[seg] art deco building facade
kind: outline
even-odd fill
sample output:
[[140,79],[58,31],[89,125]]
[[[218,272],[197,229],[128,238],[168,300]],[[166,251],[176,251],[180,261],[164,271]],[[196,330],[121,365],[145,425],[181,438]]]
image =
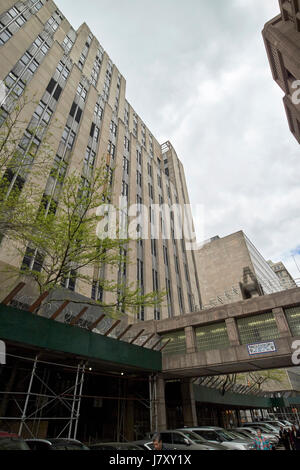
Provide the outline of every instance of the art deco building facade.
[[[11,93],[23,96],[26,82],[26,92],[40,102],[27,105],[21,117],[30,126],[34,125],[36,131],[33,136],[24,125],[24,137],[20,143],[20,150],[25,156],[29,149],[38,149],[47,134],[56,154],[53,164],[63,174],[75,168],[84,178],[105,159],[107,167],[114,170],[112,180],[112,203],[118,207],[120,195],[127,198],[129,204],[143,204],[148,207],[152,204],[190,204],[183,166],[169,141],[163,145],[159,143],[126,99],[126,80],[84,22],[76,32],[52,0],[25,1],[0,0],[0,44],[1,62],[0,79],[5,82],[8,92],[8,102]],[[137,280],[145,293],[157,290],[168,292],[166,303],[158,309],[147,308],[138,314],[139,320],[161,319],[201,309],[200,294],[194,252],[186,249],[185,240],[169,239],[130,241],[131,263],[120,273],[128,283]],[[22,262],[36,269],[39,263],[38,255],[28,248],[23,259],[14,250],[5,237],[0,246],[0,263],[19,267]],[[105,300],[109,293],[102,293],[97,282],[100,276],[107,276],[95,270],[91,274],[94,278],[93,286],[89,287],[81,281],[66,280],[65,287],[91,298]],[[58,182],[50,173],[43,181],[39,181],[41,197],[45,196],[49,204],[58,205],[57,193]],[[28,177],[20,169],[8,175],[12,186],[31,184]],[[39,132],[41,123],[44,130]],[[4,104],[2,111],[8,108]]]
[[274,263],[272,261],[268,261],[268,263],[271,267],[279,279],[283,289],[285,290],[292,289],[297,287],[297,285],[295,281],[285,266],[282,262]]
[[201,291],[201,296],[204,309],[224,304],[228,304],[250,298],[269,294],[283,290],[280,281],[270,266],[244,233],[240,231],[221,238],[217,236],[204,243],[197,253],[198,261],[199,279]]
[[[273,77],[277,84],[281,87],[285,94],[283,101],[284,103],[290,129],[297,140],[300,144],[300,86],[295,84],[296,80],[300,80],[300,0],[279,0],[279,4],[281,9],[281,14],[274,18],[265,25],[263,32],[263,36]],[[295,95],[296,101],[292,100]]]

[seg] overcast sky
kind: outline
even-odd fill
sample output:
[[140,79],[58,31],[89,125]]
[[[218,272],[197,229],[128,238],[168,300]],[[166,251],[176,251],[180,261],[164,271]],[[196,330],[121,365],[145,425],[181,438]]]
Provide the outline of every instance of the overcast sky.
[[[160,142],[171,141],[184,165],[192,206],[203,205],[205,217],[204,239],[217,235],[224,236],[242,229],[267,260],[284,261],[293,276],[300,279],[300,274],[292,258],[293,252],[300,267],[300,187],[299,183],[300,167],[299,145],[289,130],[282,101],[283,93],[272,78],[261,34],[264,23],[279,13],[278,0],[88,0],[56,0],[57,4],[76,30],[84,20],[91,29],[127,81],[127,99]],[[198,218],[196,224],[199,242],[203,232]]]

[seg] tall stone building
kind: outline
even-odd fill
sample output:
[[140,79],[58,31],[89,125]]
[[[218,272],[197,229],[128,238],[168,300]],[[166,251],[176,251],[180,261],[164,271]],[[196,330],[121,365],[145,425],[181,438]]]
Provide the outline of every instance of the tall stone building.
[[282,286],[283,290],[287,290],[290,289],[298,287],[295,281],[285,266],[282,262],[274,263],[272,261],[268,261],[268,263],[278,277]]
[[263,30],[263,36],[270,65],[272,72],[273,78],[285,93],[283,100],[287,116],[290,129],[297,140],[300,144],[300,82],[296,83],[300,78],[300,0],[279,0],[281,14],[269,21],[265,26]]
[[217,236],[205,242],[199,250],[197,254],[198,260],[199,280],[201,288],[201,296],[204,308],[211,308],[211,307],[234,302],[253,297],[272,293],[283,290],[278,278],[269,265],[244,233],[240,231],[222,238]]
[[[57,173],[62,175],[75,168],[82,176],[83,181],[89,178],[89,173],[105,159],[108,171],[112,171],[112,198],[111,203],[119,207],[119,197],[124,196],[129,204],[145,205],[148,209],[151,204],[183,205],[190,204],[183,166],[170,142],[160,144],[137,113],[126,99],[126,81],[85,22],[76,31],[60,11],[52,0],[0,0],[0,45],[1,61],[0,80],[5,82],[8,97],[2,106],[1,125],[9,112],[10,96],[34,95],[38,105],[32,102],[23,109],[21,117],[24,124],[24,135],[18,147],[25,158],[28,153],[37,152],[47,134],[56,155],[52,165],[58,172],[53,172],[39,182],[41,189],[40,198],[46,197],[47,203],[55,206],[59,205]],[[131,241],[129,245],[131,262],[121,273],[125,282],[137,281],[145,293],[156,291],[167,291],[167,302],[159,308],[140,309],[138,320],[160,319],[179,315],[201,309],[201,303],[196,264],[195,253],[187,249],[185,240],[175,239],[172,218],[170,239]],[[20,266],[23,261],[30,268],[36,269],[41,264],[37,254],[29,248],[21,257],[4,237],[0,247],[0,265]],[[79,280],[67,279],[63,287],[94,299],[106,299],[98,284],[99,277],[108,275],[96,269],[88,274],[94,277],[93,287]],[[21,168],[6,175],[11,182],[11,188],[16,184],[20,187],[30,184],[29,175],[22,172]],[[28,131],[30,126],[36,130],[33,134]],[[149,219],[149,231],[152,223]]]

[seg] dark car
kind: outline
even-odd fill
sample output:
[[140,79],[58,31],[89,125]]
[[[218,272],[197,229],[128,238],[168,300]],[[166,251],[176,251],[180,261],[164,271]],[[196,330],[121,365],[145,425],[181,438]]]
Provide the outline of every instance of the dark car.
[[0,431],[0,451],[3,450],[30,450],[30,448],[25,441],[16,434],[4,432],[5,431]]
[[89,450],[89,447],[88,447],[79,441],[74,439],[54,438],[47,438],[45,439],[27,439],[26,442],[31,450],[40,450],[38,451],[45,450]]
[[144,447],[133,443],[126,443],[110,442],[108,443],[99,443],[91,445],[89,446],[90,450],[98,451],[107,450],[144,450]]

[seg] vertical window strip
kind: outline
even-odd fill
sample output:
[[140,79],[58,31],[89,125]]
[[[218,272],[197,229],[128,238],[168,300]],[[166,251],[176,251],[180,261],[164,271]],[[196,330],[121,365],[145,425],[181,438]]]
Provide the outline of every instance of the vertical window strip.
[[[47,0],[38,0],[36,1],[31,1],[27,2],[27,5],[22,2],[18,2],[0,16],[0,46],[5,44],[34,14],[42,8],[46,1]],[[23,4],[24,8],[21,8]]]

